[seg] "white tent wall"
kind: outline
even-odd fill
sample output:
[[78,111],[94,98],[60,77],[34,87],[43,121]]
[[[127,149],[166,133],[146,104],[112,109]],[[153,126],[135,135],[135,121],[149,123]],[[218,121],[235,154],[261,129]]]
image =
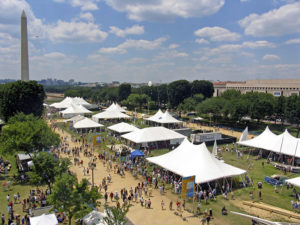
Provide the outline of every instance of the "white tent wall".
[[248,140],[248,128],[247,126],[240,137],[239,142]]
[[111,126],[107,127],[110,130],[117,133],[122,134],[132,132],[140,129],[130,124],[124,122],[120,122],[122,123],[115,124]]

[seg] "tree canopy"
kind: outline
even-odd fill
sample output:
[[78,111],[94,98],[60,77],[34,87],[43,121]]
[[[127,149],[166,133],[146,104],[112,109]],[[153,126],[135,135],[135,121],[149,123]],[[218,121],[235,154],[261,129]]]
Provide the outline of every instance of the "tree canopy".
[[16,115],[9,120],[7,126],[3,127],[2,133],[0,137],[0,149],[3,154],[12,154],[19,151],[24,152],[30,154],[30,153],[39,152],[51,146],[57,146],[60,142],[59,135],[53,132],[46,123],[45,121],[36,117],[31,114],[29,115],[25,115],[22,113]]
[[193,95],[198,94],[202,94],[205,98],[209,98],[213,96],[214,90],[213,84],[209,81],[203,80],[194,80],[191,84],[191,94]]
[[127,99],[128,97],[131,93],[131,85],[129,84],[121,84],[118,89],[118,101],[121,101]]
[[32,114],[38,117],[42,116],[43,110],[43,103],[45,96],[45,92],[43,86],[39,84],[35,81],[18,81],[14,82],[1,85],[0,92],[0,113],[4,120],[8,121],[10,117],[14,116],[16,114],[21,112],[25,114]]
[[172,107],[174,108],[178,106],[179,104],[183,102],[185,98],[187,98],[191,96],[191,83],[185,80],[178,80],[173,82],[168,85],[168,89],[169,101]]

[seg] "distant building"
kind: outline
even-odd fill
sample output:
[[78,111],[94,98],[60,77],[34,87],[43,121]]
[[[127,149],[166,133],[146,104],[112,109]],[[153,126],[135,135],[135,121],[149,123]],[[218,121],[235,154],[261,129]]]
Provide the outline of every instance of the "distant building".
[[213,82],[214,88],[214,96],[220,96],[224,91],[232,89],[238,90],[243,94],[244,94],[248,92],[258,92],[269,93],[275,96],[285,96],[287,97],[293,95],[300,95],[300,79],[276,79],[272,80],[248,80],[244,82],[233,82],[229,81],[221,82]]

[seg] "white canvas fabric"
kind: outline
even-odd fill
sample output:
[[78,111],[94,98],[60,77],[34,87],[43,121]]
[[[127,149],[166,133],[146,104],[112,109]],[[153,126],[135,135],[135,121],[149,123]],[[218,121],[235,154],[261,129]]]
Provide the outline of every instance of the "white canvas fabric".
[[72,126],[76,129],[82,129],[93,128],[104,127],[104,125],[98,123],[88,118],[84,118],[84,119],[77,122]]
[[239,138],[239,142],[248,140],[248,128],[247,126],[241,135],[240,140]]
[[139,130],[140,129],[130,124],[123,122],[116,124],[109,127],[108,128],[108,129],[118,133],[127,133]]
[[30,224],[33,225],[58,225],[58,222],[56,217],[55,214],[47,214],[49,215],[44,214],[43,215],[35,217],[31,217],[29,218],[30,220]]
[[87,109],[83,106],[82,105],[78,105],[72,104],[71,106],[66,109],[62,111],[59,112],[66,118],[69,117],[69,118],[77,115],[89,114],[93,113],[91,111]]
[[295,186],[300,187],[300,177],[298,177],[294,178],[285,180],[286,183],[289,183]]
[[92,116],[92,117],[94,121],[98,121],[100,119],[105,119],[103,120],[108,119],[130,119],[131,117],[121,112],[116,110],[115,111],[111,111],[109,110],[107,111],[101,112],[97,114]]
[[162,117],[158,118],[155,122],[163,124],[172,124],[181,123],[183,122],[176,119],[172,116],[170,114],[167,109],[166,111],[163,115]]
[[107,216],[106,215],[105,213],[102,213],[94,210],[87,215],[83,217],[83,225],[107,225],[107,224],[104,220],[103,218]]
[[71,122],[75,123],[81,120],[85,119],[85,117],[81,115],[76,115],[78,116],[75,116],[71,118],[64,121],[65,122]]
[[216,139],[214,142],[213,151],[212,149],[212,154],[213,156],[217,156],[218,154],[218,149]]
[[65,109],[73,105],[82,105],[87,108],[91,107],[91,104],[84,100],[83,98],[77,97],[71,98],[73,97],[66,97],[66,98],[62,100],[62,101],[58,103],[54,103],[49,106],[54,107],[58,109]]
[[162,109],[160,109],[156,112],[157,113],[152,116],[148,118],[145,119],[151,121],[155,122],[165,114],[160,110]]
[[278,135],[275,134],[271,132],[267,125],[266,129],[260,134],[260,135],[249,140],[238,142],[236,142],[240,145],[251,147],[264,149],[266,150],[270,150],[274,148],[274,143],[277,142]]
[[186,177],[195,175],[195,182],[199,184],[209,182],[215,180],[244,174],[246,171],[230,165],[220,161],[213,156],[209,151],[204,142],[200,145],[195,145],[190,143],[186,138],[178,147],[170,152],[160,156],[147,158],[145,159],[150,162],[168,170],[182,177]]
[[144,143],[161,141],[174,140],[178,140],[181,142],[185,137],[185,136],[174,131],[166,128],[164,127],[150,127],[142,129],[120,136],[135,143]]
[[126,110],[122,108],[119,104],[115,103],[113,103],[106,109],[104,110],[107,111],[117,111],[125,113],[126,111]]
[[280,154],[291,156],[300,157],[300,139],[293,136],[286,130],[285,131],[285,132],[279,135],[274,134],[270,131],[268,127],[267,127],[263,133],[256,137],[250,140],[243,141],[239,141],[238,144],[245,146],[264,149],[267,150]]

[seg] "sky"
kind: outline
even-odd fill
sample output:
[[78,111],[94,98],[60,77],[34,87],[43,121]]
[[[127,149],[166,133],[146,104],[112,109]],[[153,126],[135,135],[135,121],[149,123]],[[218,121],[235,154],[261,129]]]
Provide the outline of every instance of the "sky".
[[181,79],[193,80],[200,79],[216,81],[259,79],[291,79],[300,78],[300,1],[292,0],[0,0],[0,79],[20,79],[20,17],[23,9],[27,13],[28,26],[30,73],[30,79],[37,80],[51,78],[66,80],[72,79],[83,82],[109,82],[114,81],[139,83],[151,81],[155,83],[163,83]]

